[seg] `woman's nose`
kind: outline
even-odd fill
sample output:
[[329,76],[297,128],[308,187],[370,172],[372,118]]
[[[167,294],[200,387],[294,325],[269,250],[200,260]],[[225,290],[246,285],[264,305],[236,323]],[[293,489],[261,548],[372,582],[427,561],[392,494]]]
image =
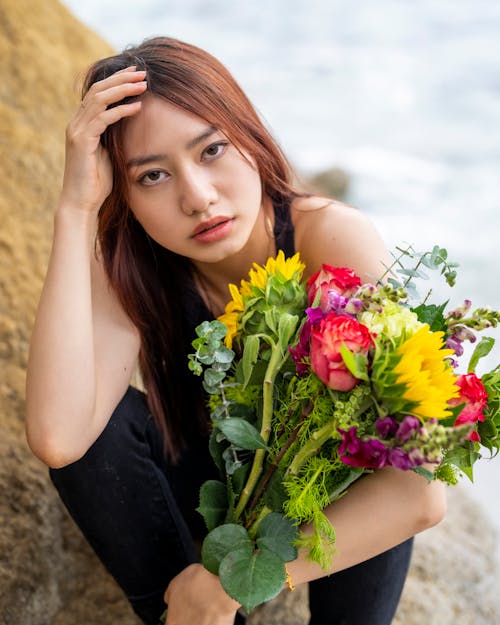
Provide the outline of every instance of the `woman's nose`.
[[180,185],[180,203],[181,209],[185,214],[189,215],[206,211],[217,200],[218,196],[216,189],[211,178],[207,172],[201,171],[190,171],[185,173],[181,176]]

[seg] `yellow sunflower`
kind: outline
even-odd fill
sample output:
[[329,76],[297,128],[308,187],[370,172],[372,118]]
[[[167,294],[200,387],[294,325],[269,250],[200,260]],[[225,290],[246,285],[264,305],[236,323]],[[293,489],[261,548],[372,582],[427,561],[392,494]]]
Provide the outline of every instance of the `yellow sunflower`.
[[397,353],[400,359],[394,370],[397,375],[397,383],[404,385],[405,389],[402,394],[403,398],[415,404],[414,414],[423,418],[434,418],[441,419],[451,415],[449,408],[448,401],[459,394],[456,378],[452,368],[444,358],[455,353],[450,349],[443,349],[443,332],[431,332],[429,327],[426,323],[412,337],[407,340],[398,348]]
[[295,279],[300,280],[302,276],[305,266],[300,260],[299,252],[292,257],[287,259],[281,249],[275,258],[271,256],[263,267],[255,262],[249,272],[249,281],[241,280],[241,284],[239,289],[235,284],[229,284],[229,290],[232,298],[225,307],[225,312],[217,318],[229,328],[225,338],[225,345],[231,349],[233,340],[238,331],[238,320],[240,315],[244,310],[245,301],[244,298],[252,295],[251,287],[256,287],[265,291],[268,277],[279,273],[288,280]]

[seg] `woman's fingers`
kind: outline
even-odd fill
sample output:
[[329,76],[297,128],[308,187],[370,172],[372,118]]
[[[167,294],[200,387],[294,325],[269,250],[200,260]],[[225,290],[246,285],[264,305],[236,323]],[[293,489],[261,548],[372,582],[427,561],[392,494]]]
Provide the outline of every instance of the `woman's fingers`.
[[[91,88],[83,98],[79,112],[81,117],[88,119],[109,107],[110,105],[115,104],[126,98],[140,95],[146,91],[148,83],[144,80],[146,73],[142,71],[140,72],[127,72],[118,77],[122,82],[116,84],[116,81],[108,82],[103,89],[93,92]],[[117,78],[114,74],[111,78]]]

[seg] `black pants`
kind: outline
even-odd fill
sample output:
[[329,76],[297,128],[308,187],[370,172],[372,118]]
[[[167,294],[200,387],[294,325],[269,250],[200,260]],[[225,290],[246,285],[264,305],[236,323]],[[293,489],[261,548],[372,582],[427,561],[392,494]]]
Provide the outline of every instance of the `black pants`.
[[[218,477],[204,441],[194,444],[175,467],[164,461],[161,439],[141,393],[131,387],[117,407],[104,431],[82,459],[64,468],[50,471],[51,478],[69,512],[103,563],[124,591],[133,608],[146,625],[156,625],[164,609],[163,594],[170,580],[189,564],[199,560],[195,541],[205,533],[202,517],[196,512],[200,484],[207,479]],[[395,613],[409,565],[412,544],[411,540],[368,561],[309,584],[311,618],[310,625],[389,625]],[[245,623],[239,614],[235,623]]]

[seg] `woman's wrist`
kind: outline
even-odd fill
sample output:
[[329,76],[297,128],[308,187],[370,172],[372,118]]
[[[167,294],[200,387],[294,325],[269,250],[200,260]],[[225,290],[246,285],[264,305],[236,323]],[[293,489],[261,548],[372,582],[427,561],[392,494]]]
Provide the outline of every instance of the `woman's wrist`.
[[95,237],[97,229],[97,213],[91,212],[68,203],[61,203],[57,207],[54,216],[54,227],[56,231],[62,228],[65,230],[75,228],[80,232],[84,231],[93,241]]

